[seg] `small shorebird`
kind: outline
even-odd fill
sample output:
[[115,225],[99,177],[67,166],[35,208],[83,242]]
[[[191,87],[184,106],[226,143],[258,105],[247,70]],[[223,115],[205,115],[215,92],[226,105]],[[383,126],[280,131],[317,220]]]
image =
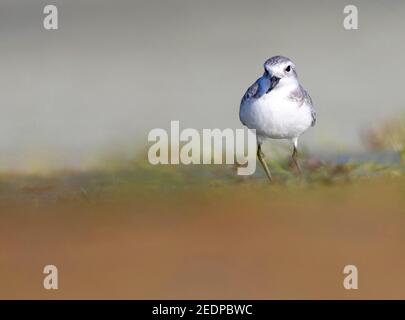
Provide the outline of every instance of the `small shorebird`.
[[269,180],[272,180],[272,176],[264,159],[264,155],[260,148],[265,138],[282,139],[289,139],[293,144],[293,148],[292,159],[300,174],[301,169],[297,159],[298,153],[297,149],[299,136],[310,127],[315,125],[316,119],[316,113],[311,99],[309,95],[300,84],[298,80],[295,65],[290,59],[282,56],[275,56],[264,62],[264,74],[254,84],[250,86],[241,100],[240,111],[240,119],[242,123],[250,129],[256,129],[257,143],[257,156],[264,169]]

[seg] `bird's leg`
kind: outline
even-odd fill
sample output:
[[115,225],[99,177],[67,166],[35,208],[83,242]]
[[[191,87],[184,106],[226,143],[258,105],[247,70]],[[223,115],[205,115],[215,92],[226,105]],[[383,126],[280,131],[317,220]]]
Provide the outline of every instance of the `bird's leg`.
[[300,175],[302,175],[302,171],[300,166],[298,162],[298,153],[296,145],[294,143],[294,146],[292,156],[293,161]]
[[262,151],[261,150],[261,144],[258,144],[257,147],[257,156],[265,171],[267,178],[268,176],[269,181],[272,181],[272,176],[268,167],[264,159],[264,155]]

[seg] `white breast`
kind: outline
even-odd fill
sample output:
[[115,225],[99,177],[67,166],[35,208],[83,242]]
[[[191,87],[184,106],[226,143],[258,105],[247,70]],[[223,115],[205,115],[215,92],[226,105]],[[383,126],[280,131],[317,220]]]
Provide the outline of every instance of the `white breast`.
[[255,129],[258,135],[276,139],[292,139],[300,135],[311,126],[312,119],[310,106],[305,103],[301,104],[295,101],[291,101],[288,97],[287,88],[282,88],[278,90],[273,90],[258,99],[252,99],[248,101],[241,106],[240,115],[242,121],[248,128]]

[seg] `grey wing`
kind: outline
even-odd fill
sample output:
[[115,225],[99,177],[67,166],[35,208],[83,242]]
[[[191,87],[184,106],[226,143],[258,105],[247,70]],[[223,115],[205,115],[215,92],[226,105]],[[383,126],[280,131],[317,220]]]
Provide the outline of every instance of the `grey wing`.
[[[258,99],[265,94],[269,90],[271,85],[270,80],[266,77],[262,76],[261,78],[257,79],[255,83],[250,86],[242,98],[240,107],[240,111],[246,102],[252,99]],[[241,122],[245,125],[246,125],[243,121],[241,118]]]
[[304,99],[304,102],[308,104],[310,106],[312,119],[311,126],[314,126],[316,123],[316,110],[314,108],[312,100],[310,96],[305,89],[302,88],[303,95]]
[[315,125],[316,121],[316,112],[310,96],[306,90],[300,85],[297,89],[291,92],[288,97],[291,101],[293,101],[297,102],[301,107],[304,103],[307,104],[311,108],[311,112],[312,120],[311,124],[312,128]]
[[309,105],[311,112],[312,119],[311,126],[314,126],[316,122],[316,112],[314,108],[312,100],[310,96],[304,88],[300,85],[297,89],[291,92],[287,98],[291,100],[292,101],[298,102],[301,107],[304,103],[305,104]]
[[256,95],[259,89],[259,85],[257,80],[256,82],[249,87],[243,97],[242,98],[241,103],[242,105],[245,101],[250,99]]
[[312,120],[311,124],[312,128],[316,123],[316,111],[313,105],[312,99],[311,98],[308,93],[304,90],[305,94],[305,99],[308,104],[309,104],[311,111]]
[[252,98],[258,99],[259,98],[265,94],[270,88],[270,84],[271,86],[270,80],[266,77],[262,76],[261,78],[257,79],[255,83],[249,87],[245,94],[244,95],[241,102],[241,105],[246,101]]
[[242,98],[240,106],[240,112],[239,117],[240,115],[240,120],[242,123],[242,124],[246,125],[243,120],[241,116],[241,114],[242,106],[249,100],[257,97],[259,93],[260,87],[260,83],[259,79],[249,87],[246,92]]
[[311,126],[313,127],[316,123],[316,112],[314,108],[312,106],[311,109],[311,113],[312,119]]
[[256,80],[256,82],[249,87],[243,96],[241,100],[240,107],[239,116],[240,120],[243,125],[247,126],[247,125],[243,120],[242,113],[242,109],[246,102],[247,101],[254,97],[258,91],[259,87],[259,85]]

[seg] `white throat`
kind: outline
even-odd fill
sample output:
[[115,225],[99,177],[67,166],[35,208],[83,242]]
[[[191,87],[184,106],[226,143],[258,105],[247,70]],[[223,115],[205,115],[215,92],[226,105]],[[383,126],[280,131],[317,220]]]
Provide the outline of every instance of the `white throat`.
[[290,92],[294,90],[299,87],[299,83],[297,78],[282,78],[274,89],[275,90],[285,92]]

